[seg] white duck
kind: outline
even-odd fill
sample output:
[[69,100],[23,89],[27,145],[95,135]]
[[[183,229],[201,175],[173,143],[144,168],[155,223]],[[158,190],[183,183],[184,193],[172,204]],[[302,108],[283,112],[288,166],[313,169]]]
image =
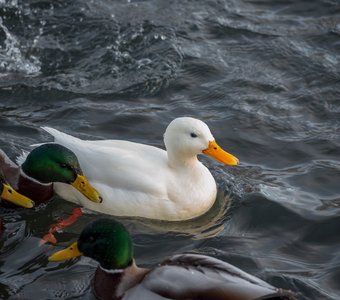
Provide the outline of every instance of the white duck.
[[103,199],[101,204],[88,201],[81,193],[64,183],[55,183],[55,191],[66,200],[79,204],[89,209],[106,214],[121,216],[135,216],[153,219],[176,221],[191,219],[201,215],[209,210],[214,203],[217,192],[216,182],[210,172],[197,158],[197,154],[206,154],[225,164],[235,165],[239,162],[237,158],[221,149],[217,144],[207,125],[200,120],[188,117],[174,119],[168,126],[164,135],[164,140],[166,151],[149,145],[120,140],[98,140],[92,141],[84,140],[71,136],[49,127],[42,128],[55,137],[55,142],[63,145],[71,150],[76,154],[83,172],[91,183],[100,193]]

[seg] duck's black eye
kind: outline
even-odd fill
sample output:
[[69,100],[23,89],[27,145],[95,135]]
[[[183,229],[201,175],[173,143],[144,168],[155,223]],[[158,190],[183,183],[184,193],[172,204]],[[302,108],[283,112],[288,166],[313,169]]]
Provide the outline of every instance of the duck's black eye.
[[197,136],[197,134],[193,133],[189,134],[192,136],[190,137],[196,138]]
[[60,167],[64,168],[68,168],[68,165],[64,163],[62,163],[61,162]]

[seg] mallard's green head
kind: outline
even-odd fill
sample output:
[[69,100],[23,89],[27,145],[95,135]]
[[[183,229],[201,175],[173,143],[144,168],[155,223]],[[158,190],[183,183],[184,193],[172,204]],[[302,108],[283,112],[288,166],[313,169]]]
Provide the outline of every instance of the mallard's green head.
[[82,255],[87,256],[99,262],[102,267],[109,270],[114,269],[123,269],[130,265],[133,259],[133,248],[131,239],[129,233],[122,224],[111,219],[98,219],[87,225],[82,232],[77,242],[73,243],[72,245],[65,249],[55,253],[49,257],[49,261],[61,261]]
[[32,208],[34,205],[34,201],[33,201],[27,197],[15,191],[7,182],[2,172],[0,170],[0,198],[4,200],[8,201],[16,205],[21,206],[27,208]]
[[57,182],[70,183],[76,180],[77,174],[82,174],[78,160],[74,153],[65,147],[58,144],[44,144],[32,150],[28,155],[25,161],[22,165],[22,169],[25,173],[27,175],[35,179],[40,182],[45,183]]
[[76,188],[90,200],[94,202],[102,202],[102,199],[99,194],[90,184],[82,173],[77,157],[71,150],[61,145],[54,143],[47,144],[44,144],[32,150],[28,155],[25,161],[21,166],[24,173],[28,176],[42,183],[47,183],[58,182],[70,184]]

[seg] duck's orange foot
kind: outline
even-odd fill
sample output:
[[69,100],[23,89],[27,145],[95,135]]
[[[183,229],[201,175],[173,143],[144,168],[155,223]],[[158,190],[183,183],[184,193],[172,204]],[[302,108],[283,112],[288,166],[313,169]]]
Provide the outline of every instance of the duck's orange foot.
[[77,219],[82,216],[82,209],[80,208],[74,208],[71,215],[67,218],[63,220],[63,219],[61,220],[57,223],[51,226],[52,229],[53,227],[58,231],[62,229],[71,225],[76,222]]
[[47,243],[57,244],[57,239],[55,238],[54,233],[62,231],[62,229],[71,225],[76,222],[78,218],[82,216],[82,209],[80,208],[74,208],[71,215],[65,219],[62,219],[56,223],[51,225],[49,231],[40,241],[40,245]]
[[56,244],[57,242],[57,240],[53,234],[54,233],[49,232],[48,234],[44,235],[42,239],[40,240],[39,244],[40,246],[45,244],[46,243]]

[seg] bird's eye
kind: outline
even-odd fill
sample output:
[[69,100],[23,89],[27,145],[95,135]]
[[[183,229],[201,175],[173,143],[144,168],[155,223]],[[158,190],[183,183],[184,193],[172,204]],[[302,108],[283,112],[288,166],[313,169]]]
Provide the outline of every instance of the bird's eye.
[[198,137],[197,136],[197,134],[193,133],[191,133],[190,136],[194,138]]
[[67,164],[63,163],[62,164],[61,162],[60,167],[65,168],[67,168]]

